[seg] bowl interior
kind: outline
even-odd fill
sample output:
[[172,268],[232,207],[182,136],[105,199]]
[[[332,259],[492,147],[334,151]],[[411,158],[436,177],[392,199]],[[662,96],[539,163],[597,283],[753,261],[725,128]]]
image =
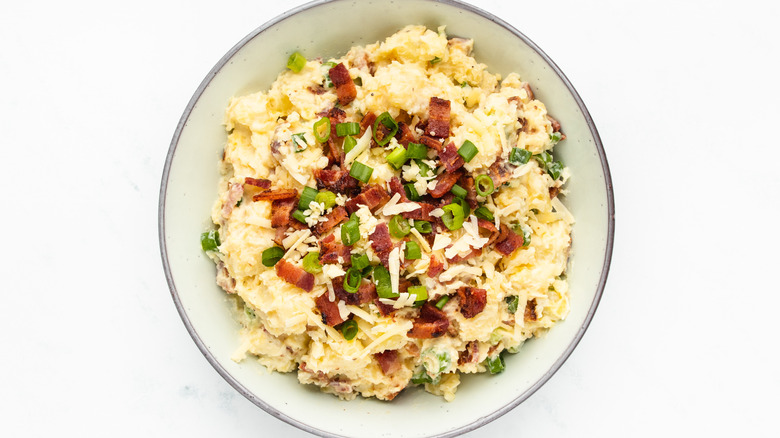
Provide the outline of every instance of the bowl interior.
[[[241,393],[273,415],[310,432],[325,436],[374,436],[401,437],[448,436],[473,429],[501,415],[528,397],[556,371],[580,339],[600,298],[612,248],[611,183],[598,136],[579,98],[559,71],[530,42],[496,18],[459,3],[416,0],[374,1],[338,1],[310,3],[261,27],[232,49],[206,78],[188,106],[176,132],[166,164],[160,200],[160,240],[167,277],[184,323],[211,364]],[[419,390],[407,390],[391,403],[360,399],[348,403],[299,384],[294,374],[271,374],[250,358],[239,365],[229,359],[238,346],[238,325],[232,318],[225,293],[215,285],[215,266],[200,250],[198,235],[210,226],[209,215],[217,195],[218,163],[226,137],[222,122],[226,103],[233,96],[267,89],[285,65],[288,54],[298,49],[307,57],[340,55],[356,44],[374,43],[412,22],[434,28],[446,24],[448,35],[475,38],[475,57],[495,73],[519,72],[562,125],[568,139],[556,147],[556,153],[573,172],[564,201],[576,218],[568,277],[570,282],[571,314],[541,339],[528,341],[518,354],[507,356],[507,370],[498,376],[464,376],[455,400],[449,403]],[[325,26],[321,23],[361,23],[354,25]]]

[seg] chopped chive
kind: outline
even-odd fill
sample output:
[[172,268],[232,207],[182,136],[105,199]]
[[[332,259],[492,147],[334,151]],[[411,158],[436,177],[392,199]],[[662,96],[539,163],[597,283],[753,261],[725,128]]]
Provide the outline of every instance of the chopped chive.
[[353,254],[351,256],[351,267],[361,271],[370,266],[370,262],[366,254],[357,255]]
[[525,228],[524,227],[520,227],[521,233],[522,231],[523,241],[523,247],[527,247],[530,245],[531,239],[531,232]]
[[457,184],[456,184],[452,187],[451,191],[455,197],[464,198],[466,197],[468,193],[467,190]]
[[481,206],[474,211],[474,214],[479,218],[489,221],[494,221],[494,217],[492,213],[485,206]]
[[355,338],[359,330],[356,321],[350,319],[341,324],[341,332],[346,341],[347,340],[350,341]]
[[445,295],[444,295],[436,302],[435,307],[439,309],[440,310],[442,310],[445,304],[449,301],[450,297],[451,296]]
[[[388,112],[384,112],[377,118],[373,125],[373,131],[372,135],[377,144],[384,146],[394,137],[398,130],[398,125],[392,117]],[[377,138],[378,130],[380,124],[384,126],[389,132],[384,135],[382,139]]]
[[322,268],[321,264],[319,260],[319,252],[310,252],[304,256],[302,260],[303,265],[303,269],[307,272],[312,274],[316,274],[322,272]]
[[395,169],[399,169],[403,166],[407,159],[406,150],[401,146],[397,146],[391,153],[387,155],[386,159]]
[[416,260],[421,258],[421,250],[419,244],[413,241],[410,241],[406,243],[404,254],[405,259],[410,260]]
[[291,136],[293,143],[295,147],[295,152],[301,152],[307,149],[308,143],[303,133],[296,133]]
[[465,162],[469,162],[477,155],[478,151],[477,147],[469,140],[465,140],[462,146],[458,150],[458,154],[463,158]]
[[376,288],[377,293],[380,298],[396,298],[400,295],[393,292],[392,288],[390,275],[387,269],[381,265],[377,265],[373,271],[373,278]]
[[333,208],[336,204],[336,195],[332,192],[327,190],[318,193],[315,198],[314,201],[318,203],[322,203],[325,209]]
[[463,224],[464,220],[464,212],[462,206],[455,203],[454,203],[443,206],[444,213],[441,218],[445,225],[449,230],[455,230],[461,228]]
[[344,139],[343,145],[343,149],[345,154],[347,153],[355,147],[357,143],[357,141],[354,137],[350,136],[346,136]]
[[362,163],[356,161],[352,163],[349,175],[354,178],[364,183],[368,182],[373,172],[373,168]]
[[359,134],[360,130],[360,124],[356,122],[347,122],[343,123],[338,123],[336,126],[336,132],[337,136],[342,137],[349,135],[351,136]]
[[437,56],[430,60],[429,61],[430,64],[433,65],[438,63],[442,60],[441,58]]
[[363,277],[362,274],[362,270],[352,267],[348,269],[344,277],[343,286],[344,290],[350,293],[356,293],[358,290]]
[[296,209],[292,214],[292,217],[302,223],[306,224],[306,217],[301,210]]
[[510,153],[509,158],[510,163],[515,165],[526,164],[529,160],[532,155],[533,154],[529,151],[521,148],[513,147]]
[[488,357],[486,360],[486,366],[491,374],[499,374],[505,370],[505,363],[502,355],[499,354],[492,357]]
[[550,140],[554,143],[558,143],[561,140],[562,136],[560,132],[554,132],[549,136]]
[[516,313],[517,311],[519,300],[518,296],[507,296],[504,301],[507,303],[508,311],[511,315],[512,314]]
[[301,193],[300,198],[298,205],[298,209],[305,210],[309,209],[309,204],[313,201],[315,201],[317,194],[318,196],[318,191],[314,188],[306,186]]
[[414,227],[419,233],[423,234],[427,234],[432,232],[432,226],[430,222],[422,220],[415,220],[414,223]]
[[428,148],[424,145],[410,142],[406,149],[406,157],[410,159],[427,159]]
[[477,195],[485,197],[493,193],[494,189],[494,183],[492,179],[489,175],[484,174],[478,175],[475,179],[475,188]]
[[296,51],[288,57],[287,68],[298,74],[304,67],[307,61],[305,57],[301,53]]
[[203,251],[216,251],[220,243],[219,234],[217,230],[210,230],[210,231],[202,233],[200,237],[201,245]]
[[329,139],[331,131],[331,123],[329,117],[323,117],[313,124],[313,133],[316,139],[320,143],[325,143]]
[[359,222],[357,215],[353,213],[349,220],[342,225],[341,230],[341,236],[343,244],[347,246],[351,246],[355,243],[360,239]]
[[419,201],[420,197],[413,183],[408,183],[404,185],[404,190],[407,197],[410,201]]
[[262,256],[262,264],[267,267],[271,267],[275,265],[284,255],[285,251],[280,247],[274,246],[263,251]]
[[411,229],[407,219],[400,215],[396,215],[390,220],[389,225],[389,231],[392,236],[400,239],[404,237],[410,233]]
[[548,174],[551,176],[553,180],[557,180],[560,176],[563,169],[563,165],[562,162],[558,161],[554,161],[548,165],[547,170]]
[[411,295],[416,295],[415,302],[426,301],[428,298],[427,288],[424,286],[410,286],[408,289],[408,293]]

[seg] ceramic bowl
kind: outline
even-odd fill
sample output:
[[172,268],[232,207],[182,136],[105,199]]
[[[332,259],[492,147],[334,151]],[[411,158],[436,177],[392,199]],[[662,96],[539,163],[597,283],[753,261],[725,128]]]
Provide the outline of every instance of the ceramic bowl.
[[[586,330],[603,292],[611,256],[614,220],[611,182],[606,158],[596,129],[581,99],[559,68],[527,37],[497,17],[469,5],[454,1],[398,0],[337,0],[312,2],[288,12],[259,27],[230,50],[208,74],[191,99],[175,131],[165,165],[159,200],[159,237],[163,263],[171,293],[184,324],[208,361],[238,392],[275,417],[314,434],[329,437],[450,437],[478,428],[519,405],[551,377],[571,353]],[[267,89],[286,63],[287,57],[295,49],[311,57],[339,56],[355,44],[367,44],[382,40],[407,24],[422,24],[434,29],[445,24],[448,35],[475,39],[474,56],[494,73],[518,72],[561,123],[568,138],[556,148],[556,156],[569,166],[573,175],[568,184],[569,194],[563,199],[576,218],[568,277],[570,283],[571,311],[566,319],[555,326],[544,338],[527,341],[518,354],[506,356],[506,371],[498,375],[465,375],[453,403],[418,389],[408,389],[391,403],[361,398],[347,402],[298,383],[295,374],[268,373],[254,360],[235,363],[229,358],[239,345],[238,324],[234,321],[224,292],[215,285],[215,266],[200,249],[199,234],[210,227],[209,214],[217,196],[218,162],[227,136],[222,124],[225,107],[230,97]],[[322,26],[321,23],[361,23],[357,26]]]

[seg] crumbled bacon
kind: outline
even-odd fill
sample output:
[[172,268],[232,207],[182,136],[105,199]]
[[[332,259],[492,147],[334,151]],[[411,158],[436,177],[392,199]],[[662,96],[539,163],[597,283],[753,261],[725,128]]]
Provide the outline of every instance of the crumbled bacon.
[[331,130],[330,135],[326,143],[327,147],[326,154],[329,160],[329,165],[337,164],[340,165],[343,161],[345,155],[341,147],[343,140],[338,137],[335,128],[336,124],[343,123],[346,119],[346,114],[342,109],[334,107],[332,108],[325,114],[329,119],[331,126]]
[[[244,191],[243,185],[238,183],[230,183],[228,191],[227,196],[222,206],[221,214],[223,219],[228,219],[239,200],[243,199],[243,195]],[[224,224],[224,220],[220,222]]]
[[496,190],[503,184],[511,179],[512,175],[512,167],[503,160],[498,158],[488,169],[488,174],[493,181]]
[[315,280],[314,275],[303,270],[302,268],[292,264],[283,259],[281,259],[276,263],[275,268],[277,275],[285,281],[298,287],[308,292],[312,290]]
[[319,241],[320,251],[320,264],[340,264],[347,265],[351,264],[351,253],[350,248],[342,244],[341,240],[337,240],[335,234],[331,234]]
[[313,172],[316,180],[318,189],[327,189],[336,193],[346,194],[358,189],[358,181],[349,175],[349,171],[343,170],[315,169]]
[[377,118],[377,115],[372,112],[368,112],[362,117],[360,124],[360,132],[358,137],[362,137],[366,130],[371,126],[373,130],[373,125]]
[[454,172],[464,165],[464,161],[462,157],[458,154],[458,150],[454,144],[455,143],[450,142],[443,149],[439,154],[440,160],[445,167],[448,173]]
[[384,265],[387,266],[388,257],[394,246],[389,233],[389,229],[386,223],[379,223],[376,227],[373,233],[369,236],[372,248],[377,256],[378,256]]
[[345,208],[341,206],[337,206],[330,213],[326,215],[327,221],[323,222],[319,222],[313,227],[313,231],[316,235],[320,236],[326,233],[341,223],[348,220],[348,215]]
[[329,300],[329,293],[326,292],[315,299],[315,303],[321,314],[323,323],[331,326],[335,326],[344,322],[346,320],[341,317],[337,302]]
[[483,250],[480,248],[475,248],[477,249],[472,249],[469,253],[464,256],[456,255],[454,257],[446,259],[451,263],[458,263],[481,255]]
[[438,176],[436,185],[434,189],[428,193],[435,198],[440,198],[450,191],[455,184],[461,176],[461,172],[459,171],[457,172],[445,172]]
[[485,220],[485,219],[478,218],[478,227],[481,228],[485,229],[491,232],[492,233],[499,231],[493,222]]
[[318,84],[314,86],[309,86],[308,85],[307,90],[313,94],[317,95],[321,95],[328,91],[328,90],[321,85]]
[[534,100],[535,98],[535,96],[529,84],[527,83],[523,83],[522,86],[522,88],[526,90],[528,96],[528,100]]
[[271,225],[274,229],[280,227],[285,228],[290,224],[291,216],[298,203],[297,197],[274,200],[272,203],[272,212]]
[[445,334],[450,326],[450,323],[445,313],[434,306],[430,302],[426,302],[421,308],[419,317],[413,321],[413,328],[407,333],[407,337],[420,339],[437,338]]
[[554,133],[555,132],[559,132],[561,128],[561,124],[554,118],[547,114],[547,118],[550,122]]
[[465,198],[469,205],[472,210],[476,209],[478,207],[477,196],[474,179],[471,175],[465,174],[458,180],[458,184],[468,192]]
[[387,316],[391,314],[396,310],[393,306],[394,305],[389,305],[381,302],[379,298],[377,297],[374,301],[374,303],[377,307],[379,311],[383,316]]
[[428,135],[432,136],[432,137],[445,138],[449,137],[450,113],[450,101],[438,98],[439,97],[431,97],[429,105],[429,117],[425,132]]
[[390,197],[386,191],[380,185],[366,185],[362,192],[357,196],[348,200],[345,204],[347,211],[351,214],[355,212],[359,209],[359,205],[365,205],[373,212],[377,209],[382,206],[390,200]]
[[560,187],[553,186],[555,187],[549,187],[549,193],[550,199],[555,199],[553,198],[557,197],[560,192]]
[[442,142],[439,139],[425,135],[424,135],[419,138],[420,143],[424,145],[429,148],[433,149],[440,153],[442,152],[443,148]]
[[333,278],[332,283],[336,297],[341,300],[350,305],[359,305],[369,303],[373,301],[378,297],[374,283],[370,282],[362,282],[357,292],[353,293],[348,292],[343,288],[344,276]]
[[397,350],[386,350],[379,353],[375,353],[374,356],[382,370],[383,374],[387,375],[391,375],[400,369],[401,365],[398,356]]
[[467,344],[465,349],[459,353],[458,365],[463,365],[469,363],[477,363],[479,355],[479,343],[476,341],[471,341],[467,343]]
[[345,106],[352,102],[355,98],[357,94],[355,85],[347,69],[342,62],[329,69],[329,75],[331,80],[336,88],[336,91],[340,105]]
[[389,182],[389,189],[392,194],[399,194],[400,198],[398,202],[409,202],[402,184],[400,180],[397,176],[393,176]]
[[524,238],[513,231],[506,226],[502,224],[500,234],[496,242],[495,249],[505,255],[510,255],[517,249],[523,246]]
[[250,177],[245,177],[244,185],[245,184],[246,184],[254,186],[263,189],[270,189],[271,185],[271,181],[267,179],[258,179]]
[[465,318],[472,318],[484,310],[487,300],[486,290],[472,287],[462,287],[458,289],[457,293],[459,297],[460,311]]
[[295,189],[278,189],[276,190],[270,190],[266,191],[256,194],[252,197],[253,201],[266,200],[277,200],[284,199],[293,198],[297,197],[298,193]]
[[422,220],[432,222],[437,218],[430,216],[430,212],[437,208],[435,205],[425,202],[418,202],[421,208],[408,212],[401,213],[402,217],[407,219]]
[[524,312],[524,321],[537,321],[536,308],[536,298],[528,300]]
[[444,269],[444,265],[436,256],[431,256],[428,270],[427,274],[429,278],[436,278]]
[[416,142],[416,139],[410,127],[406,123],[402,122],[398,122],[398,130],[395,137],[399,143],[405,147],[407,147],[410,142]]

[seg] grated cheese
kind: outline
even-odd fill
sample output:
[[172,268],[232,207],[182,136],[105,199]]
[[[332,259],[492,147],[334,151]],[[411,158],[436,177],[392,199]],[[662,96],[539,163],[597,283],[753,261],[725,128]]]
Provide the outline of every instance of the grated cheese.
[[418,230],[414,228],[410,229],[412,235],[418,240],[424,252],[428,253],[432,251],[428,243]]
[[[342,268],[340,264],[325,264],[322,266],[323,274],[330,279],[336,278],[345,275],[346,273]],[[330,284],[330,282],[327,283]]]
[[555,210],[564,221],[568,224],[572,224],[576,221],[571,213],[563,204],[557,197],[556,197],[551,200],[552,205]]
[[434,243],[432,249],[434,251],[440,250],[446,248],[452,242],[451,238],[443,234],[437,234],[435,237]]
[[398,203],[398,200],[400,200],[400,193],[395,193],[388,203],[384,206],[382,210],[382,214],[386,216],[392,216],[397,215],[402,213],[414,211],[420,209],[421,207],[418,203],[410,202]]
[[399,249],[400,248],[396,247],[390,252],[388,260],[389,271],[391,279],[391,283],[392,291],[396,295],[399,291],[399,284],[400,262],[400,258]]
[[449,281],[459,276],[471,276],[469,277],[479,276],[482,274],[482,270],[478,267],[474,267],[463,264],[458,264],[441,273],[439,277],[439,281]]
[[301,230],[301,237],[296,240],[290,247],[287,251],[282,258],[286,260],[297,247],[298,246],[303,243],[303,241],[311,235],[311,230],[309,229],[304,229],[306,230]]
[[372,135],[372,128],[368,127],[365,132],[363,136],[359,139],[353,149],[348,152],[345,156],[344,161],[344,168],[349,168],[350,164],[359,156],[365,151],[369,148]]

